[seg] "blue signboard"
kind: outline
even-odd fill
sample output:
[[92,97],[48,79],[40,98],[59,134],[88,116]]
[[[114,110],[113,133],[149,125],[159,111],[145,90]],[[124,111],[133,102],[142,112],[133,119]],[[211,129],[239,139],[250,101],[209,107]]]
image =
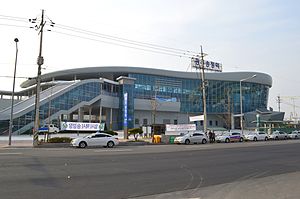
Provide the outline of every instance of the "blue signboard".
[[123,101],[124,107],[124,116],[123,114],[124,118],[124,127],[127,127],[128,125],[128,93],[124,93],[124,103]]

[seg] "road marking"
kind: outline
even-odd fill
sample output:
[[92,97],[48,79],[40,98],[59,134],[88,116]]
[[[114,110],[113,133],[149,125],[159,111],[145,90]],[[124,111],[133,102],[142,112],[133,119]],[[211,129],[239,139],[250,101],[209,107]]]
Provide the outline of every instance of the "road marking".
[[132,151],[132,149],[114,149],[110,150],[94,150],[94,152],[125,152]]
[[0,153],[0,155],[22,155],[24,153]]
[[42,150],[51,151],[64,151],[70,148],[45,148]]
[[209,148],[213,146],[214,145],[208,144],[204,144],[206,145],[193,145],[185,146],[185,148],[191,148],[189,149],[194,148],[200,149],[203,148]]

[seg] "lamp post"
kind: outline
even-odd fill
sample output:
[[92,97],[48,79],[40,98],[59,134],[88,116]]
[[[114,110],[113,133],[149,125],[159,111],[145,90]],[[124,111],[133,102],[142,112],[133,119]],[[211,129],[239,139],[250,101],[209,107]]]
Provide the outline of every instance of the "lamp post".
[[257,75],[255,74],[251,76],[244,79],[241,79],[240,82],[240,118],[241,132],[243,136],[243,129],[244,131],[243,124],[243,107],[242,92],[242,82],[248,80],[249,80],[256,77]]
[[13,83],[12,97],[11,102],[11,113],[10,118],[9,135],[9,140],[8,144],[10,147],[11,143],[11,139],[13,128],[13,111],[14,99],[15,83],[16,71],[17,61],[18,51],[18,47],[17,43],[19,42],[18,38],[15,38],[14,41],[16,45],[16,49],[15,64],[14,70]]

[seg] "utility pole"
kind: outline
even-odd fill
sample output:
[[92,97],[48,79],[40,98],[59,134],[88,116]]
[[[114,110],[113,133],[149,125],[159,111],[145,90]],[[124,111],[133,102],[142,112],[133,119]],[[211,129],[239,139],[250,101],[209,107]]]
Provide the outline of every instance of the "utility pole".
[[17,63],[18,51],[18,47],[17,43],[19,42],[18,38],[16,38],[14,39],[16,46],[15,64],[14,70],[13,85],[12,95],[11,104],[11,113],[10,117],[9,134],[9,140],[8,144],[10,147],[11,143],[11,139],[13,131],[13,113],[14,101],[15,85],[16,71]]
[[40,36],[39,53],[37,61],[38,67],[38,71],[36,81],[36,89],[35,108],[35,117],[34,126],[33,141],[33,145],[34,147],[38,146],[38,136],[39,122],[40,124],[39,117],[40,95],[41,73],[41,66],[42,66],[44,62],[44,58],[42,56],[42,48],[43,34],[44,24],[45,26],[44,17],[44,10],[42,10],[42,12],[41,21],[39,27],[37,28],[41,30],[39,32]]
[[192,63],[194,60],[194,65],[193,67],[197,68],[195,69],[200,69],[201,77],[201,85],[202,93],[203,111],[203,131],[206,132],[207,130],[207,117],[206,100],[206,88],[205,73],[204,56],[204,54],[202,48],[202,44],[201,47],[200,59],[202,60],[199,60],[199,56],[198,54],[197,58],[192,58]]
[[202,48],[202,44],[200,47],[201,47],[201,62],[200,67],[202,71],[201,73],[202,89],[203,108],[204,121],[203,122],[204,132],[207,132],[207,118],[206,101],[206,86],[205,79],[204,62],[204,56]]
[[200,86],[202,90],[203,114],[203,131],[206,132],[207,130],[207,120],[206,103],[206,85],[204,69],[205,69],[204,62],[204,54],[202,50],[202,46],[200,46],[201,48],[200,58],[201,60],[198,59],[199,55],[197,55],[197,58],[192,58],[192,63],[194,59],[194,65],[193,67],[200,70],[201,76],[201,86]]
[[280,111],[280,107],[281,99],[279,95],[277,98],[278,107],[279,113]]

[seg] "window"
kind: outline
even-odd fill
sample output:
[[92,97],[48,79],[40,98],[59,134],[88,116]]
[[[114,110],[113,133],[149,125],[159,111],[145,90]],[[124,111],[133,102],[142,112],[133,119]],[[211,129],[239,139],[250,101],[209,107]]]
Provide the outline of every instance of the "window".
[[143,119],[143,125],[147,125],[148,123],[147,119],[145,119],[147,118]]
[[170,119],[163,119],[163,124],[170,124]]
[[178,120],[176,118],[174,121],[175,126],[177,123],[178,125]]
[[211,127],[212,125],[212,121],[210,119],[209,124]]
[[138,125],[139,125],[139,119],[137,117],[135,120],[135,124]]
[[203,126],[203,121],[200,121],[200,125]]
[[215,122],[215,126],[218,126],[218,121],[216,120]]

